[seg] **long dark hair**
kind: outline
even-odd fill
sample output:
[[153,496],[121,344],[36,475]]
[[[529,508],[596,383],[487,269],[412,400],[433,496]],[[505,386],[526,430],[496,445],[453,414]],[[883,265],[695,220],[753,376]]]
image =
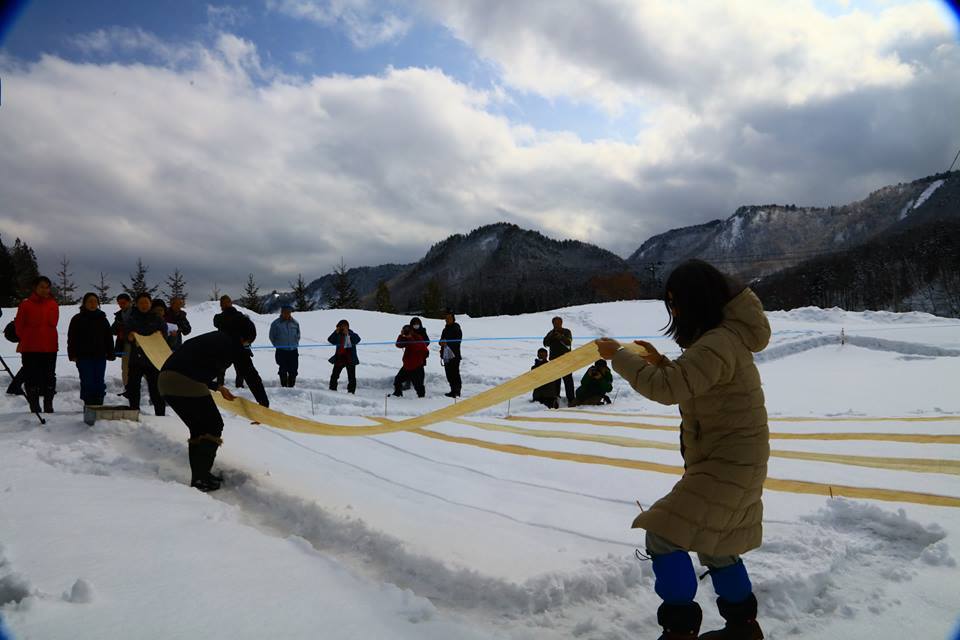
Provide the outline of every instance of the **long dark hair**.
[[723,319],[723,310],[726,305],[743,287],[708,263],[701,260],[692,259],[682,263],[674,269],[668,278],[664,293],[664,303],[671,316],[670,323],[663,329],[679,346],[686,348],[693,344],[700,336],[720,325]]

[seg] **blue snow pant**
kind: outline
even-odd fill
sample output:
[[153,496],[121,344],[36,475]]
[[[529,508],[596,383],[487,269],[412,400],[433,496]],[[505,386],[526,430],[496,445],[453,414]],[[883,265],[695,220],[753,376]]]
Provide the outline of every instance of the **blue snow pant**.
[[[690,559],[689,552],[648,531],[646,537],[647,554],[652,557],[653,568],[655,576],[655,592],[668,604],[678,605],[693,602],[697,588],[697,577]],[[719,597],[730,603],[741,603],[752,594],[752,586],[746,569],[739,556],[713,556],[697,553],[701,564],[708,567],[715,591]]]
[[80,358],[76,362],[80,380],[80,396],[85,405],[102,405],[106,391],[105,382],[105,376],[106,358]]

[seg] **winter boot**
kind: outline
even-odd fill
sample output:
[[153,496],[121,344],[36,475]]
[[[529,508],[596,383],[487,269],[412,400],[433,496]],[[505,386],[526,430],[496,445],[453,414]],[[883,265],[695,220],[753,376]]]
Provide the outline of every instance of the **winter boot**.
[[288,374],[288,385],[286,385],[290,388],[294,388],[295,386],[296,379],[296,375],[294,374]]
[[193,438],[188,441],[188,454],[192,473],[191,486],[203,492],[215,491],[220,488],[221,479],[210,473],[215,459],[220,440],[212,436],[201,436],[197,438]]
[[39,399],[39,390],[37,387],[25,386],[25,395],[27,399],[31,413],[40,413],[41,409]]
[[696,640],[702,620],[702,610],[696,602],[673,604],[663,603],[659,608],[657,614],[658,623],[665,629],[659,640]]
[[752,592],[747,599],[738,603],[732,603],[721,598],[716,599],[720,614],[726,621],[725,628],[700,635],[700,639],[717,640],[763,640],[764,636],[762,631],[756,620],[757,610],[757,601]]
[[43,412],[49,414],[54,413],[53,402],[53,398],[54,394],[50,393],[48,394],[44,394],[43,399]]

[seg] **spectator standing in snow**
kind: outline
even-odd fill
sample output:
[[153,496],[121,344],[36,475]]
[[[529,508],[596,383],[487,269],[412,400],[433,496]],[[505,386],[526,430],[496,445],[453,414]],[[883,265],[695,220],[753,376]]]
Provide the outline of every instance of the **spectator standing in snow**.
[[139,409],[141,402],[141,386],[143,377],[147,379],[149,397],[154,407],[155,415],[160,416],[165,415],[165,403],[158,390],[158,371],[135,341],[135,335],[148,336],[158,332],[166,339],[166,324],[161,314],[156,311],[149,294],[142,293],[137,296],[134,307],[127,318],[127,339],[130,344],[130,353],[128,369],[128,381],[125,394],[132,409]]
[[337,391],[339,379],[343,369],[347,369],[348,379],[348,393],[354,394],[356,389],[356,367],[359,363],[356,346],[361,340],[360,336],[351,330],[348,321],[344,319],[338,322],[335,330],[328,338],[328,342],[336,347],[334,355],[328,360],[333,366],[329,386],[330,390]]
[[462,383],[460,374],[462,331],[452,311],[447,310],[445,317],[445,325],[439,342],[441,358],[447,380],[450,386],[450,392],[444,395],[453,398],[461,397]]
[[613,381],[612,374],[605,360],[600,359],[588,369],[581,381],[580,385],[576,391],[576,399],[577,405],[597,405],[610,404],[611,401],[607,394],[611,392],[613,387]]
[[132,307],[132,301],[131,296],[126,293],[122,293],[117,296],[116,301],[119,308],[114,315],[114,320],[111,327],[114,336],[116,336],[115,348],[115,352],[122,355],[121,369],[123,386],[127,386],[128,378],[129,352],[129,343],[127,340],[126,322]]
[[[6,394],[15,396],[24,395],[23,384],[24,370],[22,366],[13,377],[6,391]],[[19,339],[16,333],[15,321],[11,321],[4,327],[4,337],[9,341],[15,344],[19,343]],[[2,316],[2,309],[0,309],[0,316]]]
[[212,473],[212,467],[219,447],[222,443],[223,419],[209,391],[217,391],[228,401],[235,401],[235,396],[217,381],[231,364],[244,376],[259,404],[268,408],[269,402],[259,374],[254,366],[249,348],[256,338],[256,327],[250,319],[240,313],[225,320],[218,330],[198,336],[186,342],[166,360],[159,377],[159,387],[164,399],[189,428],[188,452],[191,474],[191,486],[204,492],[220,489],[222,478]]
[[[425,342],[425,345],[429,347],[430,341],[428,334],[419,317],[413,317],[409,324],[415,335],[421,336],[420,339]],[[405,380],[402,385],[403,390],[409,390],[412,385],[412,378]],[[429,358],[429,348],[426,357]],[[425,379],[425,372],[422,373]]]
[[[532,401],[542,403],[548,408],[555,409],[559,409],[560,384],[560,380],[555,380],[534,389],[532,396]],[[544,348],[539,348],[534,364],[530,369],[535,369],[547,363],[548,361],[548,351]]]
[[[238,321],[237,316],[245,316],[233,306],[232,299],[227,295],[222,295],[219,301],[221,309],[221,313],[214,315],[213,322],[215,328],[220,329],[224,326],[227,326],[234,322]],[[244,380],[241,372],[237,370],[235,384],[237,388],[244,388]],[[219,386],[223,386],[225,379],[225,371],[219,380]]]
[[396,347],[404,350],[402,367],[395,378],[393,396],[402,397],[402,383],[408,381],[412,384],[419,398],[425,397],[424,368],[429,351],[420,334],[416,332],[410,325],[405,325],[396,341]]
[[271,323],[269,334],[270,341],[276,350],[275,355],[281,386],[287,388],[294,388],[298,371],[298,365],[299,359],[298,348],[301,335],[299,324],[292,316],[293,307],[285,304],[281,309],[281,315]]
[[170,331],[168,338],[168,343],[174,351],[182,345],[184,336],[191,334],[192,329],[185,310],[183,309],[184,305],[183,297],[175,296],[170,299],[170,305],[164,317],[169,329],[171,325],[176,325],[176,331]]
[[[570,330],[563,328],[563,320],[559,317],[552,318],[553,329],[544,337],[543,346],[549,348],[549,358],[551,361],[571,351],[573,338]],[[573,376],[572,373],[562,378],[568,406],[574,406],[576,402]]]
[[115,360],[116,354],[111,327],[106,315],[100,308],[100,301],[96,293],[85,293],[79,312],[71,319],[68,331],[68,343],[67,348],[69,360],[76,364],[80,380],[80,396],[85,405],[91,406],[102,405],[106,391],[105,382],[105,369],[107,360]]
[[51,295],[51,281],[43,275],[34,280],[32,294],[20,303],[15,320],[15,329],[19,340],[17,352],[21,354],[22,368],[24,372],[24,389],[32,413],[40,413],[40,396],[43,395],[43,412],[53,413],[53,398],[56,392],[56,360],[58,349],[58,339],[57,326],[59,318],[59,307]]
[[647,398],[666,405],[679,404],[681,416],[681,450],[685,467],[684,475],[669,493],[636,518],[632,527],[646,529],[646,552],[652,558],[656,592],[663,600],[657,615],[667,638],[696,638],[703,615],[694,598],[698,581],[688,551],[697,551],[701,563],[709,568],[720,614],[726,621],[725,629],[705,634],[699,638],[757,640],[764,637],[756,620],[757,602],[741,554],[762,545],[762,494],[769,454],[769,433],[761,378],[752,356],[767,346],[771,331],[760,301],[751,290],[729,280],[712,265],[693,259],[678,266],[667,279],[664,298],[671,322],[666,331],[684,351],[675,361],[659,354],[651,343],[636,342],[647,350],[644,357],[624,350],[615,339],[597,340],[600,356],[612,360],[614,370]]

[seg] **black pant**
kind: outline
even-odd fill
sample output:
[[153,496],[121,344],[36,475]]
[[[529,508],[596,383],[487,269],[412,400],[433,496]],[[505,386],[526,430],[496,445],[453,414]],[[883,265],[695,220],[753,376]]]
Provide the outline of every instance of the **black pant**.
[[297,349],[277,349],[275,353],[275,360],[278,366],[278,372],[282,386],[286,387],[290,387],[294,386],[298,370],[299,355]]
[[401,369],[395,378],[394,383],[395,395],[402,395],[402,386],[403,382],[411,382],[417,394],[421,398],[425,396],[425,371],[423,367],[413,370]]
[[53,352],[29,352],[22,354],[22,369],[24,386],[28,393],[33,392],[36,396],[52,397],[56,391],[56,362],[57,354]]
[[154,407],[155,415],[160,416],[165,415],[166,402],[159,392],[158,385],[159,373],[139,348],[135,348],[130,355],[128,370],[128,382],[126,388],[126,396],[129,402],[129,406],[134,409],[139,409],[141,401],[141,390],[142,378],[146,376],[149,396]]
[[191,439],[198,439],[204,437],[220,440],[224,425],[222,417],[211,395],[199,397],[163,396],[163,398],[186,425],[190,432]]
[[462,382],[460,372],[460,366],[461,358],[457,357],[447,362],[444,368],[445,370],[446,378],[450,386],[451,394],[460,395],[462,388]]
[[574,381],[573,374],[569,374],[562,378],[564,389],[565,395],[569,403],[575,402],[575,386]]
[[333,368],[330,380],[329,389],[337,391],[339,379],[343,370],[346,369],[348,377],[348,393],[354,393],[356,389],[356,366],[353,364],[342,364],[336,363]]

